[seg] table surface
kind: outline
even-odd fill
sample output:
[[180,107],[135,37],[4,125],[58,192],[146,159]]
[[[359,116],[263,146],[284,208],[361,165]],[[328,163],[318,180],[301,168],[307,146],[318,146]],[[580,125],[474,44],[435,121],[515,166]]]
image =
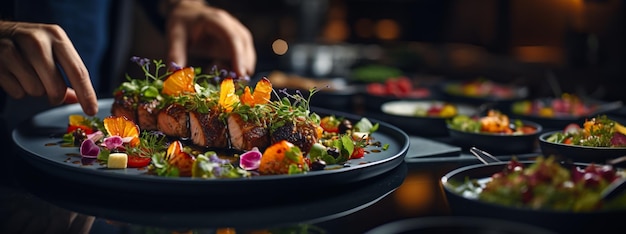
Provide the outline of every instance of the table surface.
[[[347,185],[334,191],[326,191],[313,194],[304,194],[298,191],[287,195],[277,194],[276,202],[257,206],[213,209],[201,205],[202,201],[172,200],[165,199],[157,201],[139,197],[117,198],[118,204],[102,206],[97,205],[103,198],[97,188],[77,187],[32,168],[18,157],[5,160],[2,172],[0,217],[4,220],[1,224],[19,225],[36,220],[48,229],[55,221],[74,212],[94,219],[88,233],[170,233],[174,231],[193,231],[197,233],[236,233],[277,233],[298,230],[294,233],[362,233],[395,221],[416,218],[454,216],[449,207],[440,184],[441,177],[452,170],[463,166],[481,163],[477,159],[441,138],[410,136],[410,147],[404,162],[394,169],[382,175],[354,184]],[[135,205],[147,201],[155,203],[151,208],[134,209]],[[301,196],[301,200],[281,202],[280,196]],[[162,204],[180,204],[181,209],[162,208]],[[533,152],[519,157],[536,157],[540,152]],[[5,233],[11,227],[1,226],[0,232]],[[619,111],[619,116],[624,117],[624,111]],[[121,194],[106,196],[125,196]],[[511,158],[505,155],[501,159]],[[226,201],[234,204],[238,201]]]

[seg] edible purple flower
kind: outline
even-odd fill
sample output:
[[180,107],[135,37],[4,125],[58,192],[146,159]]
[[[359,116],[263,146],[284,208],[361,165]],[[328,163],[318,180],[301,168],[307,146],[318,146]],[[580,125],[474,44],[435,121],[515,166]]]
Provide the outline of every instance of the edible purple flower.
[[98,154],[100,153],[100,149],[95,143],[95,142],[89,139],[85,139],[81,144],[80,149],[80,153],[82,157],[93,158],[97,158]]
[[244,153],[240,156],[240,161],[239,165],[242,169],[247,170],[254,170],[258,169],[262,155],[262,154],[257,147],[254,147],[253,149]]
[[123,140],[120,136],[113,136],[105,138],[103,142],[105,147],[110,150],[116,149],[118,147],[122,146],[124,141]]
[[170,69],[171,67],[173,71],[176,71],[182,69],[182,67],[176,63],[174,62],[170,62]]
[[89,139],[93,141],[93,142],[97,142],[104,137],[104,133],[103,132],[98,130],[99,131],[94,132],[90,134],[87,134],[87,139]]

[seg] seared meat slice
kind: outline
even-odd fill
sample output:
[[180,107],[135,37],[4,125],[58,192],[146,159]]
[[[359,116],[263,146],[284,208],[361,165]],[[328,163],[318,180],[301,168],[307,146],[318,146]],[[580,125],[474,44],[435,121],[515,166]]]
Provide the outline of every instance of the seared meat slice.
[[157,107],[159,103],[157,99],[147,102],[140,102],[137,106],[137,114],[138,124],[141,130],[157,130],[157,121],[158,111]]
[[162,109],[164,110],[159,111],[157,119],[157,126],[158,130],[162,132],[166,135],[172,137],[178,137],[184,140],[188,139],[190,136],[188,121],[189,115],[185,107],[179,104],[172,104]]
[[136,123],[137,118],[136,113],[137,115],[134,99],[131,98],[126,96],[116,96],[111,107],[111,114],[114,116],[125,116],[127,119],[132,121]]
[[260,120],[261,122],[253,120],[244,121],[240,115],[235,113],[231,113],[228,118],[228,129],[232,148],[245,151],[250,150],[254,147],[258,147],[259,151],[264,151],[270,144],[269,131],[266,124],[262,122],[264,120]]
[[195,111],[189,112],[189,123],[192,142],[196,145],[205,147],[224,148],[228,148],[227,128],[225,123],[219,118],[220,112],[213,108],[209,113],[200,113]]
[[299,147],[302,152],[307,155],[314,143],[318,142],[317,131],[317,125],[308,121],[304,120],[297,120],[295,121],[287,121],[284,125],[277,128],[271,133],[271,143],[273,144],[278,142],[282,140],[286,140],[295,145]]

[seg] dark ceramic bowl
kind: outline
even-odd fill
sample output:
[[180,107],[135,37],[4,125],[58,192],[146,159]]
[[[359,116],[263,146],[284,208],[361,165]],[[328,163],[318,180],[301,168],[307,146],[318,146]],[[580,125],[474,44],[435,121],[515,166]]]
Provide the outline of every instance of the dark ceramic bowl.
[[[466,180],[473,180],[486,181],[495,173],[503,170],[506,166],[508,162],[501,162],[499,163],[473,165],[462,167],[454,170],[444,175],[440,181],[450,208],[453,215],[492,218],[524,223],[541,227],[560,233],[601,233],[613,230],[619,230],[623,228],[623,218],[626,214],[626,210],[601,211],[589,212],[572,212],[545,210],[534,210],[532,209],[508,206],[482,201],[461,192]],[[584,168],[589,164],[575,163],[573,164]],[[533,163],[531,161],[522,161],[527,166]]]
[[512,135],[495,134],[485,133],[479,133],[467,132],[454,129],[448,125],[449,134],[453,144],[460,146],[465,150],[467,150],[472,147],[476,147],[492,154],[499,155],[522,154],[535,152],[537,149],[537,139],[543,128],[540,124],[522,119],[522,123],[526,126],[531,126],[537,130],[532,134]]
[[[414,116],[416,109],[427,109],[434,105],[440,105],[444,103],[443,101],[435,100],[397,100],[386,102],[381,105],[380,109],[384,115],[384,119],[408,133],[420,136],[443,137],[449,136],[446,120],[450,118],[438,117]],[[470,116],[475,114],[477,112],[477,108],[473,106],[460,104],[454,104],[457,109],[457,114],[461,114]]]
[[[539,123],[544,127],[544,130],[561,130],[571,123],[582,125],[586,119],[601,114],[605,114],[616,110],[622,107],[623,105],[621,101],[613,102],[589,101],[585,102],[583,105],[586,111],[578,115],[566,113],[558,113],[553,116],[548,117],[539,115],[535,113],[523,113],[519,110],[516,110],[515,105],[519,105],[519,103],[523,101],[512,102],[506,109],[513,117],[527,120]],[[531,100],[531,102],[544,102],[547,106],[554,98],[538,98],[540,99]]]
[[561,131],[552,131],[541,134],[539,137],[539,144],[542,154],[547,156],[552,155],[561,159],[569,159],[573,161],[591,163],[605,163],[610,160],[624,156],[626,156],[626,147],[595,147],[571,145],[551,142],[547,141],[547,138],[556,133]]
[[543,234],[556,233],[549,230],[520,222],[508,221],[500,219],[479,217],[461,216],[439,216],[437,217],[426,217],[412,218],[391,222],[370,230],[365,234],[390,234],[413,233],[430,234],[453,233],[464,234],[462,233],[475,234],[489,234],[493,233],[506,234],[526,234],[530,233],[537,234]]

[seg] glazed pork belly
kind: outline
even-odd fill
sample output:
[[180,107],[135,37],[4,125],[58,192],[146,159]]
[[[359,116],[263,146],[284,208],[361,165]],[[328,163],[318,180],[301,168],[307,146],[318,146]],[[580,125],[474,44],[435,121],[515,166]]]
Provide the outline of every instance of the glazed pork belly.
[[157,121],[157,127],[159,131],[170,137],[177,137],[183,140],[187,140],[190,136],[189,124],[189,114],[185,107],[179,104],[174,103],[167,106],[163,109],[158,112]]
[[246,122],[239,114],[231,113],[228,118],[228,128],[230,139],[231,147],[235,149],[247,151],[255,147],[262,151],[264,151],[270,145],[269,130],[263,119],[256,121],[249,118]]
[[223,120],[219,119],[220,113],[217,109],[212,109],[207,113],[200,113],[196,111],[191,111],[189,114],[189,123],[191,138],[192,141],[195,145],[210,148],[227,148],[228,146],[227,127]]
[[315,142],[316,143],[318,141],[317,134],[317,128],[316,124],[310,122],[303,119],[297,119],[293,121],[288,121],[283,125],[275,129],[271,134],[271,143],[273,144],[278,142],[282,140],[286,140],[299,147],[301,151],[305,154],[309,152]]
[[126,96],[116,96],[113,101],[111,108],[111,114],[114,116],[123,116],[127,118],[127,119],[137,123],[137,113],[134,99],[131,98]]
[[157,119],[159,110],[158,109],[159,101],[155,99],[151,101],[145,102],[140,102],[137,106],[137,122],[141,130],[157,130]]

